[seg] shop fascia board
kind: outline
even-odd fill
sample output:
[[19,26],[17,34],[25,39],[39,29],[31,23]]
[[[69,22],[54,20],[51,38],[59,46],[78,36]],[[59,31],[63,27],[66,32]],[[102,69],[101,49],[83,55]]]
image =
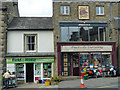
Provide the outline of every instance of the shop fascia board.
[[116,43],[116,41],[67,41],[65,42],[59,41],[56,43],[101,43],[99,44],[104,43]]
[[55,56],[55,53],[47,53],[43,54],[39,53],[35,54],[37,53],[31,54],[30,53],[24,54],[12,53],[8,54],[6,54],[6,57],[13,57],[11,56],[16,57],[31,57],[35,56],[39,57],[44,56]]

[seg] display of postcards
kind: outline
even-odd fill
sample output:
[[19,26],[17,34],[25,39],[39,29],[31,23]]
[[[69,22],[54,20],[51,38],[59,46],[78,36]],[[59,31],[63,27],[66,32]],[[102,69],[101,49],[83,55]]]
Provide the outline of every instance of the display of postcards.
[[47,73],[44,74],[47,75]]
[[44,64],[44,69],[47,69],[48,67],[48,65],[46,64]]
[[41,71],[39,70],[35,70],[35,75],[40,75],[41,73]]
[[17,68],[17,71],[23,71],[23,68]]
[[48,71],[51,71],[51,68],[49,68]]

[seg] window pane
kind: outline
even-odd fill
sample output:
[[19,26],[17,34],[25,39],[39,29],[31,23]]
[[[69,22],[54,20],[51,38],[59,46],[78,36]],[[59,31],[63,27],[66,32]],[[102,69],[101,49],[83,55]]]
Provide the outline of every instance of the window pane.
[[69,14],[69,6],[66,6],[66,14]]
[[81,67],[85,65],[88,66],[90,65],[89,54],[82,54],[81,52],[80,57],[80,65]]
[[105,31],[104,27],[100,27],[99,29],[100,35],[100,41],[105,41]]
[[30,37],[26,36],[26,44],[29,44],[29,38]]
[[95,66],[101,66],[101,57],[99,53],[97,54],[98,53],[94,54],[95,53],[91,54],[91,63]]
[[61,6],[61,14],[64,14],[64,6]]
[[31,42],[29,43],[35,43],[35,36],[31,36]]
[[79,39],[79,28],[77,27],[69,27],[69,41],[78,41]]
[[96,7],[96,15],[99,15],[99,7]]
[[90,29],[90,41],[98,41],[98,27],[94,27]]
[[104,7],[100,7],[100,12],[103,16],[104,12]]
[[26,50],[29,50],[29,44],[26,45]]
[[80,30],[80,39],[83,41],[88,41],[88,32],[89,28],[87,27],[81,27]]
[[61,41],[68,41],[68,27],[61,27]]
[[108,66],[112,65],[111,54],[109,53],[102,53],[102,65],[107,66]]

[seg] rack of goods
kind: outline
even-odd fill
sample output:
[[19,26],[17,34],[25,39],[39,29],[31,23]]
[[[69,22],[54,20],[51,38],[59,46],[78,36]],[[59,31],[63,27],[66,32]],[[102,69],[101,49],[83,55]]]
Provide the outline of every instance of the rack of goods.
[[44,64],[43,65],[43,77],[46,78],[50,78],[51,76],[51,71],[52,73],[51,69],[52,70],[51,68],[51,64],[50,63],[46,63]]
[[24,80],[24,64],[16,64],[16,71],[17,79],[20,80]]

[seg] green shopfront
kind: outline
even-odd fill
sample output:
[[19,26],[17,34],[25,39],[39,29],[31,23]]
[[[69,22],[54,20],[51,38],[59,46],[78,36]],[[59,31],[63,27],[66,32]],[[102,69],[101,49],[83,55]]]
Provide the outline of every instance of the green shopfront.
[[53,77],[53,69],[54,57],[47,57],[45,58],[8,58],[6,59],[7,67],[7,68],[11,73],[14,72],[16,73],[17,80],[20,81],[24,81],[25,83],[28,82],[35,82],[39,80],[47,79],[51,79],[49,78]]

